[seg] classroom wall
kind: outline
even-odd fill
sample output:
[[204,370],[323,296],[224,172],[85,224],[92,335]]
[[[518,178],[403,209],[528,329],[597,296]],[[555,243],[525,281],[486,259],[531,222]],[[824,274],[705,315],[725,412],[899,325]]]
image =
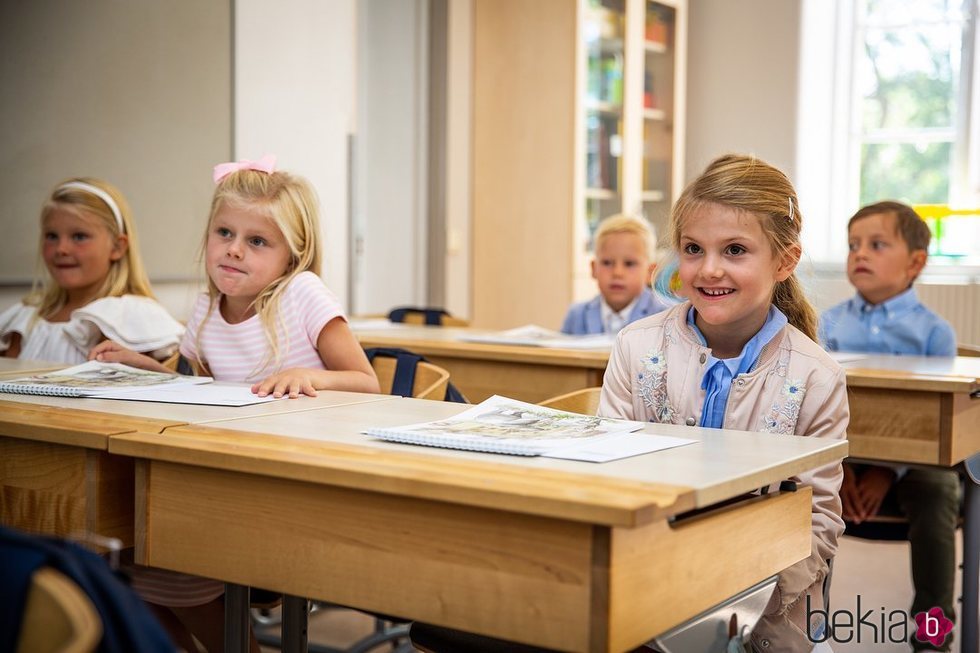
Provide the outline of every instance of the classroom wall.
[[782,169],[792,178],[795,172],[798,74],[801,0],[692,0],[689,4],[687,107],[687,138],[685,180],[689,181],[695,178],[714,157],[729,152],[752,153]]
[[[121,6],[108,0],[77,5],[45,1],[7,6],[0,27],[0,135],[0,190],[7,199],[0,211],[5,238],[0,245],[0,311],[28,292],[36,254],[38,208],[53,182],[81,171],[115,180],[133,204],[148,270],[159,300],[177,317],[185,320],[202,282],[198,253],[213,186],[210,175],[213,164],[235,158],[257,158],[267,152],[278,154],[281,167],[300,172],[313,183],[321,202],[325,279],[344,303],[348,297],[348,135],[353,131],[356,67],[355,36],[356,0],[287,0],[273,4],[255,0],[176,4],[132,3]],[[119,38],[93,41],[93,35],[109,30]],[[58,21],[49,20],[57,3]]]
[[278,155],[282,168],[295,171],[309,179],[319,195],[324,252],[323,278],[345,306],[350,296],[348,269],[349,215],[350,193],[348,139],[354,128],[356,65],[356,0],[287,0],[271,3],[260,0],[235,0],[234,53],[235,157],[254,159],[269,151]]
[[422,0],[360,0],[357,23],[358,37],[357,126],[354,144],[354,185],[352,271],[355,276],[349,310],[361,314],[383,314],[398,305],[420,305],[425,303],[427,262],[426,232],[428,210],[426,189],[428,105],[425,80],[428,63],[426,2]]
[[8,296],[18,297],[26,290],[35,269],[41,205],[56,182],[71,176],[99,176],[120,187],[132,207],[147,269],[154,279],[185,282],[199,278],[196,254],[211,193],[210,166],[232,154],[231,47],[231,2],[187,3],[130,3],[123,10],[112,0],[71,3],[41,1],[5,3],[0,24],[0,144],[0,220],[4,237],[0,245],[0,283]]

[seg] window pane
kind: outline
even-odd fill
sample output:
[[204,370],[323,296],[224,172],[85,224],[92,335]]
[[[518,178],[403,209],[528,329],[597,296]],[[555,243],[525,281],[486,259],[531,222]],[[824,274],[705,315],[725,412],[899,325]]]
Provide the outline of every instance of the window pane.
[[949,128],[954,126],[961,48],[961,27],[959,23],[892,29],[867,29],[864,41],[866,55],[860,63],[859,82],[862,95],[863,130],[867,132],[883,129],[898,129],[940,127]]
[[885,199],[893,199],[912,204],[944,204],[948,201],[951,142],[920,145],[905,143],[888,144],[874,143],[862,144],[860,204],[865,205]]
[[960,20],[962,13],[963,0],[866,0],[866,19],[869,24],[894,24],[898,23],[911,24],[944,20]]

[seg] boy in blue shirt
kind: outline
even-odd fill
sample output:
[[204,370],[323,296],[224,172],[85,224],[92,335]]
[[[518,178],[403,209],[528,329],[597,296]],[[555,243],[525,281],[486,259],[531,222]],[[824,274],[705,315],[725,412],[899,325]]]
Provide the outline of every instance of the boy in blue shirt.
[[[848,222],[849,252],[847,262],[848,278],[858,294],[822,313],[818,336],[827,350],[905,355],[956,356],[956,341],[952,326],[919,302],[912,284],[925,265],[931,235],[928,228],[910,206],[889,200],[861,208]],[[841,495],[844,520],[858,525],[877,514],[886,498],[895,500],[908,519],[914,594],[912,615],[940,606],[947,617],[954,619],[955,532],[959,506],[959,478],[955,472],[929,468],[897,470],[890,467],[845,464]],[[931,644],[911,638],[915,650],[930,650]],[[940,650],[948,650],[951,635]]]
[[615,335],[627,324],[665,309],[667,305],[655,297],[649,287],[654,265],[652,261],[655,241],[651,228],[645,220],[633,216],[617,215],[602,220],[595,236],[595,256],[591,264],[592,276],[598,283],[599,295],[590,300],[573,305],[569,308],[561,328],[562,333],[577,335],[609,333]]

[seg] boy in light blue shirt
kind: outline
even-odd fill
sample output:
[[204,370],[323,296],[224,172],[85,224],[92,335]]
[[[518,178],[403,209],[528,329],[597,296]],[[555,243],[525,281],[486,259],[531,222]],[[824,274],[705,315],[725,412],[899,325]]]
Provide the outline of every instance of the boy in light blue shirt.
[[584,335],[608,333],[615,335],[627,324],[665,309],[667,305],[654,295],[649,286],[654,267],[653,258],[655,240],[649,224],[641,218],[617,214],[602,221],[595,235],[595,256],[591,264],[592,276],[597,282],[600,293],[593,299],[573,305],[569,308],[561,328],[563,334]]
[[[818,334],[823,345],[830,351],[936,356],[956,356],[956,337],[949,323],[919,302],[912,284],[925,265],[931,233],[919,216],[908,205],[887,201],[863,207],[849,220],[847,275],[858,294],[822,313]],[[894,499],[908,520],[914,594],[912,615],[940,606],[947,618],[954,619],[955,532],[959,506],[959,478],[955,472],[929,468],[913,468],[899,472],[889,467],[845,464],[841,496],[845,521],[858,525],[877,514],[882,505]],[[931,650],[931,644],[912,639],[915,650]],[[951,635],[939,650],[949,650]]]

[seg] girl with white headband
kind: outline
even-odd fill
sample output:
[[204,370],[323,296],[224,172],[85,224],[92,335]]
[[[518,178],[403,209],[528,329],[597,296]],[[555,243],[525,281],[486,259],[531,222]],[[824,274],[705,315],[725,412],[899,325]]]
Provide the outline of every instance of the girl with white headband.
[[162,361],[175,352],[184,329],[154,298],[140,258],[136,236],[128,205],[118,189],[103,180],[81,177],[70,179],[56,186],[42,207],[38,274],[31,292],[19,303],[0,314],[0,352],[5,356],[73,364],[84,362],[95,345],[108,338]]

